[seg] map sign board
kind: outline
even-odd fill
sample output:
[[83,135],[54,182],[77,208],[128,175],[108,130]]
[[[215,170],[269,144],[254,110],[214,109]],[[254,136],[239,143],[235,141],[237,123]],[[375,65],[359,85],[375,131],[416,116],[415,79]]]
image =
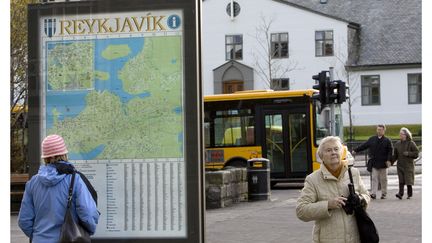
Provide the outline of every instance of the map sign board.
[[[199,82],[189,65],[197,67],[196,63],[187,62],[186,50],[194,46],[186,43],[195,31],[188,30],[184,23],[196,19],[194,12],[188,12],[185,1],[170,5],[143,4],[143,1],[95,1],[33,6],[30,10],[30,15],[37,23],[31,23],[37,30],[29,33],[34,35],[35,47],[30,46],[29,56],[35,58],[34,80],[37,84],[29,109],[30,129],[37,139],[32,139],[34,147],[48,134],[59,134],[64,138],[69,151],[68,156],[78,170],[86,175],[98,193],[98,208],[101,214],[94,239],[184,239],[192,239],[190,231],[197,232],[191,222],[200,222],[203,216],[198,214],[198,219],[192,219],[188,207],[193,199],[200,204],[201,198],[187,194],[200,188],[198,175],[196,189],[188,188],[188,174],[200,171],[200,153],[191,153],[187,150],[200,149],[199,96],[194,101],[187,98],[190,91],[197,93]],[[191,133],[189,120],[194,120],[196,131]],[[195,102],[195,112],[187,112],[191,102]],[[197,140],[196,146],[191,146],[187,139]],[[194,159],[188,154],[198,154]],[[190,166],[198,168],[187,171]]]

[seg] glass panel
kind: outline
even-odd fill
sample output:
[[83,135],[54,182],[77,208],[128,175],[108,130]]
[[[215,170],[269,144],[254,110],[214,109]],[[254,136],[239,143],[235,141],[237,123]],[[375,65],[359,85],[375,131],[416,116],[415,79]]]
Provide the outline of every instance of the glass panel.
[[[254,130],[254,121],[253,116],[238,116],[236,117],[220,117],[214,119],[215,131],[215,146],[239,146],[252,145],[255,143]],[[234,85],[230,85],[231,89],[235,88]]]
[[323,40],[324,38],[324,32],[322,31],[316,31],[315,34],[315,40]]
[[278,37],[277,34],[271,34],[271,41],[273,42],[277,42],[278,41]]
[[416,103],[417,101],[417,86],[413,85],[409,85],[409,103]]
[[341,138],[343,138],[343,126],[342,111],[341,104],[336,104],[334,105],[335,111],[335,134]]
[[315,137],[316,141],[314,142],[319,145],[321,140],[325,137],[329,135],[330,135],[329,121],[328,116],[328,112],[324,111],[320,112],[321,108],[321,103],[318,101],[316,101],[316,107],[315,111],[316,111],[315,117],[316,117],[315,123],[316,123]]
[[271,46],[271,53],[272,57],[275,57],[277,54],[277,49],[276,51],[277,45],[277,43],[272,43]]
[[273,57],[280,57],[280,47],[279,43],[275,43],[274,48],[275,48],[273,53]]
[[236,50],[235,55],[235,59],[242,59],[242,45],[236,45],[235,48]]
[[307,139],[306,118],[306,114],[290,114],[289,117],[290,141],[290,147],[291,155],[290,153],[291,163],[291,172],[307,172]]
[[242,36],[240,35],[235,35],[234,38],[234,43],[237,44],[241,44],[242,42]]
[[316,48],[315,46],[316,50],[316,56],[322,56],[323,54],[323,41],[316,41]]
[[325,44],[325,55],[333,55],[333,42],[331,41],[327,41]]
[[204,131],[205,147],[207,147],[205,148],[210,147],[210,122],[205,122],[204,125]]
[[380,98],[379,87],[373,87],[371,88],[372,98],[372,103],[370,104],[374,104],[376,105],[380,103]]
[[281,53],[281,57],[287,57],[288,55],[288,43],[281,43],[281,48],[282,46]]
[[369,90],[370,92],[369,87],[362,87],[362,103],[363,105],[367,105],[370,104],[369,97],[370,97]]
[[233,42],[233,36],[226,36],[226,43],[228,44],[232,44]]
[[325,34],[325,39],[329,40],[333,40],[333,31],[326,31]]
[[284,173],[285,170],[283,139],[282,114],[276,114],[274,115],[266,115],[265,118],[266,140],[266,144],[267,152],[266,157],[270,160],[272,173]]
[[288,34],[286,33],[282,33],[284,34],[280,34],[280,41],[283,42],[287,42],[288,40]]
[[227,45],[226,48],[226,60],[234,59],[233,58],[233,46],[231,45]]

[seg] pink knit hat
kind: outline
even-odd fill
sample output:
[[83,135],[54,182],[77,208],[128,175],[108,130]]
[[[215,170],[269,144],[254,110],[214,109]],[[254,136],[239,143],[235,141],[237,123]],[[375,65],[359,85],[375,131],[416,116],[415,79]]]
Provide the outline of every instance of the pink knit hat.
[[60,155],[64,155],[68,153],[64,140],[61,136],[55,134],[47,136],[43,141],[42,144],[42,154],[41,158],[45,158],[52,157]]

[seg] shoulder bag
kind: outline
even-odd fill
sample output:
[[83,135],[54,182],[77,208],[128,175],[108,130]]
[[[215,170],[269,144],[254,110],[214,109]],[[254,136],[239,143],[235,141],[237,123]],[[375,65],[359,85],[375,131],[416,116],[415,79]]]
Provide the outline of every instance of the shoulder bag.
[[65,217],[64,218],[64,222],[61,229],[60,239],[59,243],[90,243],[91,241],[90,236],[86,229],[74,220],[72,213],[72,207],[71,209],[72,201],[73,189],[75,178],[76,173],[72,173],[71,183],[70,183],[68,199]]
[[[358,229],[361,242],[364,243],[378,243],[379,241],[379,236],[377,228],[376,228],[374,223],[365,210],[362,206],[356,206],[358,207],[354,207],[354,215],[356,219]],[[352,189],[354,193],[355,191],[354,184],[352,175],[350,166],[348,170],[350,180],[350,184],[353,184]]]

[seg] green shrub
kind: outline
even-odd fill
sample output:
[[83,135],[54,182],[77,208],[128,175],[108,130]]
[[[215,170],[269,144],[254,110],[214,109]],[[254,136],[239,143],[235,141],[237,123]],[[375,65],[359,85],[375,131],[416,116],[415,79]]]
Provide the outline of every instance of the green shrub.
[[[414,137],[420,137],[421,139],[422,131],[422,125],[420,124],[402,124],[398,125],[386,125],[386,136],[391,138],[392,139],[399,139],[399,132],[402,127],[405,127],[409,129]],[[377,126],[374,125],[370,126],[353,126],[353,140],[366,140],[371,136],[376,134],[376,127]],[[349,127],[344,127],[344,140],[347,141],[350,139],[349,132]]]

